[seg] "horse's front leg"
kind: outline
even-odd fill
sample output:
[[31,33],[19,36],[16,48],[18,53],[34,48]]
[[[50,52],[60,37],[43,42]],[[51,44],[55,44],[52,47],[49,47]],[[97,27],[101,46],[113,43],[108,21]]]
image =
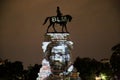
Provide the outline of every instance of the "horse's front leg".
[[49,31],[49,29],[52,24],[50,24],[47,29],[47,34]]
[[67,32],[68,32],[66,24],[65,23],[64,27],[66,31]]
[[54,30],[54,32],[57,32],[54,26],[56,24],[52,24],[54,25],[52,26]]
[[64,32],[64,26],[62,24],[62,32]]

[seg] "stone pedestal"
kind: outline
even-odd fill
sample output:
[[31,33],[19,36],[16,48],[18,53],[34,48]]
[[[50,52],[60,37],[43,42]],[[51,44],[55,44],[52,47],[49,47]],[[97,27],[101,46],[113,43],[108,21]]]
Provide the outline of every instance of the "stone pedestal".
[[[39,72],[38,75],[38,76],[37,80],[70,80],[70,76],[72,75],[73,68],[74,70],[71,60],[71,51],[73,47],[73,42],[69,40],[69,33],[47,33],[46,35],[45,33],[45,38],[43,44],[42,42],[42,47],[44,55],[44,58],[42,62],[42,67]],[[77,80],[76,78],[75,80]]]

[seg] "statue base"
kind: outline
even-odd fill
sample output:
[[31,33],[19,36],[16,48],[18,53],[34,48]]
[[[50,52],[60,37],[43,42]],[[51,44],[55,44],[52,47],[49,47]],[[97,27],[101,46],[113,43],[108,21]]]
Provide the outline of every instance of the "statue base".
[[46,33],[45,36],[45,40],[43,41],[65,41],[69,40],[69,33]]
[[35,80],[80,80],[79,78],[79,74],[75,71],[74,73],[74,68],[72,63],[71,60],[71,51],[73,47],[73,42],[69,40],[69,33],[46,33],[45,35],[45,39],[42,45],[43,52],[44,54],[44,58],[42,62],[42,66],[38,74],[38,78]]

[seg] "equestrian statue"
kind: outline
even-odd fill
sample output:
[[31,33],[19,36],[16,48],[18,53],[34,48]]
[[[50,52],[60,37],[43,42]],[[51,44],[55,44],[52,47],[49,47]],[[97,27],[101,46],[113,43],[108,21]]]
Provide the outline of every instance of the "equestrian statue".
[[54,24],[59,24],[62,28],[61,32],[62,30],[62,34],[64,32],[68,32],[66,24],[68,23],[66,22],[70,22],[72,20],[72,16],[68,15],[62,15],[62,14],[59,7],[57,7],[57,11],[55,12],[57,12],[57,16],[51,16],[46,18],[43,24],[43,25],[47,23],[48,19],[50,23],[47,29],[47,34],[49,31],[49,29],[52,25],[54,32],[58,32],[57,31],[54,26],[56,25]]

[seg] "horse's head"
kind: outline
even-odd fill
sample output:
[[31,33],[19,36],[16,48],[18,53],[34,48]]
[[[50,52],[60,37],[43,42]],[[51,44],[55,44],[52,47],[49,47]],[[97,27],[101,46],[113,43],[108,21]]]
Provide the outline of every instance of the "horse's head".
[[66,15],[67,18],[70,23],[72,19],[72,16],[70,15]]

